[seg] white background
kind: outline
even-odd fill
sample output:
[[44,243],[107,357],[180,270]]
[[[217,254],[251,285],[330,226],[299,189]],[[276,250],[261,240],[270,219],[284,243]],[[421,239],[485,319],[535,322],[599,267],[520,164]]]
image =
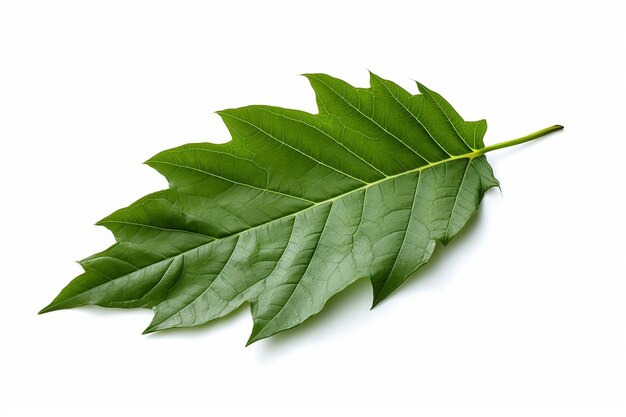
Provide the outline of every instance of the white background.
[[[2,386],[0,400],[8,415],[112,415],[178,415],[174,409],[196,408],[205,415],[233,415],[246,406],[250,415],[291,410],[291,415],[324,414],[313,408],[362,410],[361,415],[392,415],[465,416],[623,416],[626,411],[626,272],[624,266],[624,155],[626,151],[626,24],[618,1],[429,2],[253,1],[19,1],[2,2],[2,174],[1,195]],[[559,122],[567,129],[537,142],[488,154],[503,189],[489,191],[474,222],[446,248],[439,247],[431,264],[372,312],[370,284],[361,281],[330,302],[324,312],[297,329],[243,348],[252,324],[246,305],[229,318],[199,329],[141,336],[151,317],[151,311],[86,308],[36,315],[81,268],[73,262],[111,245],[112,235],[92,223],[147,193],[167,186],[165,180],[141,162],[159,151],[188,142],[229,140],[215,110],[252,104],[268,104],[315,111],[314,96],[301,72],[326,72],[362,87],[368,84],[367,68],[415,92],[414,78],[445,96],[466,119],[488,119],[487,144],[511,139]],[[407,411],[380,414],[397,407]]]

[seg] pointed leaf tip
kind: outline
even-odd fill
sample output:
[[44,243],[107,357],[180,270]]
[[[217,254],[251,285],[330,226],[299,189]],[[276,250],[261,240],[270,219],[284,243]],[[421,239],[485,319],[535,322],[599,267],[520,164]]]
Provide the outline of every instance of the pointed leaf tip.
[[61,303],[55,302],[57,300],[53,300],[52,302],[40,310],[37,314],[40,315],[59,310],[63,309],[63,307],[59,307]]

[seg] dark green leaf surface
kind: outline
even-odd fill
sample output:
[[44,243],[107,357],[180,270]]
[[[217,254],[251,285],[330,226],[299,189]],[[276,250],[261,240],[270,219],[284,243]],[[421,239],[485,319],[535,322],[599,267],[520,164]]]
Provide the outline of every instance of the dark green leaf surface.
[[462,228],[477,209],[484,192],[498,184],[483,154],[486,121],[465,122],[441,96],[419,84],[420,95],[412,95],[397,85],[371,73],[371,88],[357,88],[325,74],[306,75],[316,93],[319,114],[267,106],[252,106],[218,112],[232,134],[232,141],[224,144],[196,143],[165,151],[146,162],[168,179],[171,188],[148,195],[98,222],[114,233],[117,244],[80,262],[85,272],[73,280],[42,312],[93,304],[106,307],[153,308],[156,316],[145,332],[199,325],[228,314],[245,302],[250,302],[254,324],[249,344],[295,326],[321,310],[328,299],[361,277],[371,279],[375,305],[388,296],[431,257],[436,241],[447,243]]

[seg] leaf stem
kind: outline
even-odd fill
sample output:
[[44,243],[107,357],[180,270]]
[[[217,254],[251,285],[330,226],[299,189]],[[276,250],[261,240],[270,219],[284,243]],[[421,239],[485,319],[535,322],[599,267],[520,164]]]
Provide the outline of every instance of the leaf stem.
[[561,125],[554,125],[522,137],[499,143],[485,147],[476,151],[477,154],[481,155],[491,151],[508,147],[516,145],[530,141],[539,138],[555,131],[565,128]]

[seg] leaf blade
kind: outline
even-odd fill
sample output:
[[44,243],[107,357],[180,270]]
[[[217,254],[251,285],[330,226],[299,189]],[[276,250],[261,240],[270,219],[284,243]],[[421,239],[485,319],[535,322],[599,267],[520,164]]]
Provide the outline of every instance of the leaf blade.
[[112,231],[119,243],[83,263],[86,273],[73,280],[43,312],[89,304],[111,307],[152,307],[156,314],[145,332],[199,325],[227,314],[245,302],[250,302],[254,325],[248,344],[290,328],[320,311],[328,299],[358,279],[368,276],[374,288],[373,307],[387,297],[431,257],[436,241],[448,242],[475,212],[485,190],[498,185],[485,158],[470,146],[482,145],[485,123],[463,121],[442,97],[420,85],[421,95],[413,96],[395,84],[371,73],[371,87],[363,90],[323,74],[308,74],[321,112],[317,115],[266,106],[252,106],[218,112],[232,134],[232,141],[222,145],[192,144],[162,152],[145,162],[167,177],[171,188],[150,195],[98,222]]

